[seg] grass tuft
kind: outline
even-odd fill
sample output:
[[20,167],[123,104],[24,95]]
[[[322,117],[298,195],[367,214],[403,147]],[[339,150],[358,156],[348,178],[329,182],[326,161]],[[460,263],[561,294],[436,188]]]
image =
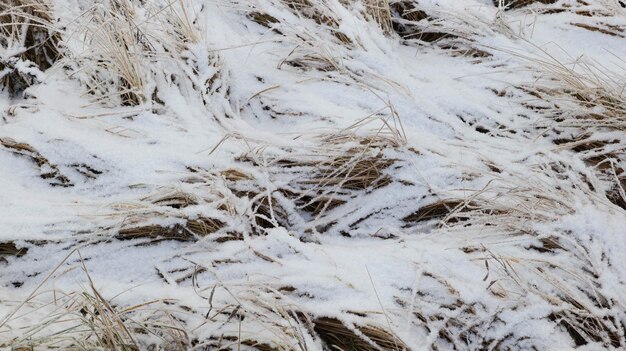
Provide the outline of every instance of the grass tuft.
[[20,96],[26,88],[41,79],[41,73],[51,67],[61,56],[59,49],[61,38],[59,32],[55,29],[53,17],[48,3],[44,0],[7,0],[0,3],[0,87],[8,92],[10,96],[15,97]]

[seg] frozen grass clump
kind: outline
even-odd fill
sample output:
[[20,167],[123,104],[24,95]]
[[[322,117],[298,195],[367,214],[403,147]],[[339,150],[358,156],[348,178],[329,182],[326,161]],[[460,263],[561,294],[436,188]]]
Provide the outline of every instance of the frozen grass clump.
[[[509,175],[509,179],[498,177],[489,182],[487,186],[471,195],[451,209],[441,223],[441,229],[469,238],[475,235],[489,238],[477,246],[468,245],[461,248],[464,252],[485,262],[486,272],[485,281],[491,281],[487,289],[492,294],[505,300],[521,294],[526,297],[533,296],[544,300],[553,309],[547,318],[564,328],[578,346],[596,342],[606,347],[624,347],[626,342],[624,338],[625,322],[620,316],[625,315],[624,306],[606,278],[616,273],[612,263],[617,257],[610,245],[621,246],[612,235],[606,236],[607,243],[593,243],[589,231],[596,231],[582,224],[588,219],[588,208],[597,208],[606,213],[605,217],[623,218],[624,210],[612,204],[602,192],[598,192],[589,184],[598,181],[570,172],[567,165],[552,164],[538,169],[535,175],[523,174]],[[572,229],[571,223],[582,225],[583,232]]]
[[52,66],[61,54],[59,53],[60,35],[56,28],[49,4],[43,0],[7,0],[0,5],[0,86],[12,96],[19,96],[27,87],[43,79],[43,72]]

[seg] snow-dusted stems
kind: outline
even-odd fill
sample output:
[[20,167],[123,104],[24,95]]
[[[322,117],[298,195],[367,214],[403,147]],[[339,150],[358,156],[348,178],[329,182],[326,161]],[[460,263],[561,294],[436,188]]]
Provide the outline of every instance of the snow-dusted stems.
[[622,347],[626,344],[623,334],[625,323],[616,316],[624,315],[624,305],[610,288],[603,284],[605,274],[610,274],[612,256],[601,247],[593,247],[582,227],[571,230],[557,223],[564,218],[580,216],[585,206],[599,207],[608,212],[624,212],[619,208],[610,204],[603,194],[595,191],[589,182],[598,183],[590,174],[582,175],[566,164],[553,163],[537,168],[533,173],[518,173],[511,170],[501,171],[482,189],[471,192],[467,189],[459,190],[451,203],[453,210],[443,219],[441,235],[460,235],[465,243],[459,249],[479,260],[485,261],[487,291],[501,299],[516,298],[521,294],[539,297],[553,307],[548,317],[566,330],[579,346],[594,341],[607,346]]
[[389,157],[388,151],[402,148],[406,143],[399,119],[395,117],[384,117],[373,115],[343,130],[333,133],[328,133],[315,136],[317,147],[294,150],[282,155],[257,155],[249,152],[245,158],[257,166],[264,168],[271,177],[281,179],[281,185],[271,191],[259,194],[261,203],[253,209],[256,224],[253,231],[260,232],[279,225],[301,231],[314,230],[325,232],[333,226],[332,211],[363,194],[385,187],[393,182],[392,174],[388,170],[397,161]]
[[46,349],[60,347],[65,349],[80,350],[103,349],[118,351],[134,351],[143,349],[150,345],[142,338],[157,340],[159,345],[167,345],[175,349],[186,349],[190,343],[187,334],[177,320],[173,318],[163,300],[148,301],[132,306],[120,308],[102,296],[95,287],[90,286],[83,291],[74,291],[66,292],[61,289],[39,294],[28,306],[27,310],[33,309],[52,310],[38,322],[21,329],[21,335],[9,344],[16,349],[38,347]]
[[3,52],[3,59],[8,58],[5,56],[15,56],[19,55],[23,58],[32,61],[44,69],[50,66],[54,61],[57,55],[56,46],[59,40],[58,33],[54,32],[54,28],[52,26],[53,18],[47,3],[42,0],[10,0],[7,2],[0,4],[0,42]]
[[113,1],[109,7],[102,5],[94,7],[88,15],[88,23],[84,30],[84,42],[88,53],[85,62],[80,63],[85,66],[89,78],[86,82],[89,88],[88,94],[94,95],[99,102],[115,101],[119,100],[124,105],[138,105],[146,101],[146,69],[141,61],[148,59],[151,53],[151,45],[148,38],[136,24],[134,16],[135,10],[131,3]]
[[569,172],[567,165],[555,163],[539,170],[537,174],[545,172],[543,180],[534,173],[528,175],[518,174],[512,174],[500,175],[498,170],[490,175],[493,179],[482,189],[471,191],[465,188],[457,194],[465,193],[465,196],[456,196],[457,204],[443,219],[441,224],[443,228],[492,226],[496,225],[502,230],[520,233],[531,233],[533,224],[544,222],[549,222],[573,212],[577,195],[584,195],[590,192],[587,185],[578,179],[573,180],[577,186],[572,192],[565,190],[558,191],[561,182],[557,181],[559,172]]
[[144,27],[152,24],[154,33],[150,33],[153,40],[158,42],[166,52],[177,58],[175,48],[181,51],[188,49],[189,44],[197,44],[203,42],[206,36],[207,28],[199,16],[205,6],[198,6],[189,0],[171,0],[164,3],[166,4],[152,3],[146,3],[145,7],[147,11],[144,18],[137,23],[138,27]]
[[554,109],[554,117],[559,126],[576,127],[587,129],[610,128],[626,132],[626,61],[621,61],[625,64],[616,70],[604,66],[599,63],[580,58],[570,63],[564,63],[547,54],[542,57],[529,58],[531,63],[541,75],[541,79],[531,87],[537,96],[549,102],[553,102],[558,105]]
[[221,71],[212,66],[219,65],[219,58],[209,53],[204,41],[204,24],[199,15],[198,9],[183,0],[179,0],[160,6],[149,3],[141,9],[131,2],[114,1],[95,5],[81,17],[77,32],[82,35],[84,52],[79,54],[70,66],[74,67],[72,75],[82,81],[87,87],[87,94],[93,96],[94,103],[109,105],[146,105],[155,108],[166,104],[160,91],[168,89],[168,85],[179,85],[184,92],[198,90],[204,98],[222,84],[219,79]]
[[189,5],[187,0],[179,0],[166,7],[168,14],[167,19],[170,23],[172,29],[181,42],[186,43],[199,43],[203,37],[202,28],[198,28],[198,19],[194,16],[195,9]]
[[118,223],[113,229],[115,237],[122,240],[133,239],[139,239],[146,243],[164,240],[174,240],[191,242],[201,240],[210,240],[220,242],[231,240],[241,240],[241,233],[236,233],[234,222],[237,216],[237,199],[225,185],[222,177],[218,174],[198,168],[190,168],[190,173],[181,183],[178,187],[163,187],[156,189],[153,193],[134,202],[118,203],[113,206],[115,210],[108,216]]
[[538,124],[545,128],[543,132],[550,135],[552,130],[566,131],[565,136],[554,137],[554,141],[560,149],[570,149],[580,153],[583,160],[593,166],[603,178],[608,179],[612,186],[606,193],[610,200],[622,208],[626,208],[626,197],[624,175],[625,161],[620,154],[626,147],[626,137],[622,136],[626,128],[626,62],[620,58],[615,57],[616,64],[611,68],[580,56],[571,62],[565,62],[552,55],[544,49],[532,45],[539,52],[534,55],[510,51],[500,50],[519,59],[537,76],[537,80],[519,87],[530,96],[527,106],[539,110],[542,117]]
[[508,35],[508,26],[494,26],[494,12],[486,8],[480,12],[468,7],[465,12],[458,9],[430,4],[418,3],[406,0],[396,0],[390,2],[391,16],[394,31],[407,43],[415,43],[422,44],[430,42],[439,44],[438,46],[445,49],[452,43],[458,44],[462,42],[471,46],[476,38],[482,36],[490,36],[501,31]]
[[[209,302],[210,308],[203,323],[196,330],[208,329],[214,337],[207,339],[201,346],[213,349],[238,349],[247,346],[257,349],[277,351],[305,351],[318,350],[321,343],[324,350],[351,350],[374,351],[382,350],[405,351],[409,348],[392,332],[378,325],[363,323],[367,317],[341,319],[326,315],[320,316],[314,311],[308,311],[297,304],[289,295],[299,289],[289,285],[269,286],[249,283],[226,285],[218,283],[196,289],[197,294]],[[271,261],[272,257],[264,256],[263,258]]]
[[380,26],[384,33],[389,34],[393,31],[391,13],[390,5],[388,0],[363,0],[366,9],[366,13]]
[[[143,301],[137,304],[121,307],[114,302],[121,294],[111,298],[105,298],[90,275],[81,255],[77,248],[69,253],[23,301],[18,302],[12,313],[0,321],[0,328],[13,330],[18,336],[3,344],[14,349],[55,348],[78,350],[105,349],[115,351],[133,351],[149,348],[151,344],[165,345],[169,349],[187,349],[190,340],[179,319],[173,318],[173,309],[167,306],[173,304],[170,300],[162,299]],[[86,286],[79,289],[54,288],[50,290],[41,289],[44,284],[75,269],[82,270],[86,279]],[[79,260],[69,270],[60,270],[70,258],[75,258]],[[40,317],[35,323],[29,317],[33,313],[38,313]]]
[[9,0],[0,4],[0,87],[7,89],[10,95],[16,96],[29,86],[40,78],[40,73],[52,66],[59,56],[58,45],[60,41],[60,36],[53,25],[53,17],[47,2],[43,0]]

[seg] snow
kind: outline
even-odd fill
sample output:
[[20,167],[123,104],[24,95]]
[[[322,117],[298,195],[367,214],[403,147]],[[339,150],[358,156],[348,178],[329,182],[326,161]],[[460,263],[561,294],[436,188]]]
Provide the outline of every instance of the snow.
[[[555,145],[554,123],[542,110],[527,107],[538,101],[519,87],[541,81],[543,75],[532,58],[557,59],[571,66],[579,58],[624,72],[625,39],[571,25],[579,23],[626,26],[626,10],[601,0],[585,7],[610,12],[610,17],[585,17],[572,12],[542,13],[537,9],[579,4],[567,0],[503,12],[487,0],[419,0],[419,8],[442,18],[434,31],[449,29],[468,34],[477,48],[493,55],[486,58],[455,56],[435,44],[404,42],[394,35],[387,35],[358,11],[362,4],[347,8],[339,1],[315,1],[316,6],[330,13],[353,44],[345,46],[332,35],[330,26],[291,12],[283,3],[270,0],[212,2],[199,0],[185,2],[201,39],[177,52],[170,12],[153,16],[167,1],[129,1],[136,10],[133,19],[156,49],[138,59],[144,74],[147,101],[137,106],[123,106],[114,96],[99,102],[87,92],[91,74],[99,75],[106,95],[111,73],[93,71],[98,58],[108,55],[83,41],[92,28],[86,19],[92,5],[108,9],[108,2],[65,0],[53,3],[53,14],[67,30],[64,47],[70,54],[44,73],[22,61],[15,68],[38,78],[21,99],[0,91],[0,136],[31,145],[72,182],[70,187],[51,186],[33,161],[0,145],[0,241],[28,248],[27,255],[0,260],[0,318],[0,349],[27,335],[22,328],[34,327],[69,305],[71,292],[90,290],[89,281],[116,307],[125,308],[157,300],[200,346],[221,335],[241,335],[262,342],[286,345],[298,339],[286,331],[296,318],[280,311],[302,311],[313,317],[334,317],[350,326],[374,325],[396,335],[410,350],[451,349],[439,331],[445,330],[470,350],[485,347],[515,350],[566,350],[577,346],[569,333],[553,316],[568,310],[613,319],[617,345],[591,339],[579,349],[618,349],[625,346],[626,267],[625,212],[602,193],[613,184],[577,153]],[[381,172],[393,181],[382,187],[325,192],[347,202],[317,216],[300,209],[284,190],[315,192],[307,183],[319,170],[305,161],[339,167],[332,161],[363,145],[357,137],[378,136],[381,132],[403,134],[402,145],[367,148],[363,157],[393,159],[393,164]],[[220,219],[225,227],[194,242],[117,240],[118,231],[132,221],[169,226],[202,217]],[[402,220],[421,208],[447,198],[476,200],[494,209],[493,216],[471,218],[473,226],[429,223],[407,224]],[[619,140],[602,149],[620,156],[626,141],[623,130],[598,129],[594,140]],[[161,195],[176,192],[192,193],[197,203],[179,209],[152,202]],[[277,227],[260,230],[253,226],[256,206],[271,194],[268,215]],[[288,64],[303,56],[333,63],[336,68],[327,72]],[[266,12],[281,21],[272,31],[247,18],[251,11]],[[548,252],[533,249],[554,236],[565,249]],[[326,348],[314,333],[302,332],[309,351]],[[232,182],[223,172],[230,169],[241,171],[247,179]],[[37,333],[51,336],[65,324],[51,324]],[[350,141],[337,145],[325,141],[330,136],[350,136]],[[154,310],[138,308],[134,319],[150,318]],[[239,240],[217,240],[233,233],[241,234]],[[511,216],[497,217],[500,208],[510,209]],[[19,305],[32,291],[34,298],[23,306]],[[564,127],[560,136],[579,132]],[[281,161],[303,162],[287,168]],[[227,315],[246,314],[240,321]]]

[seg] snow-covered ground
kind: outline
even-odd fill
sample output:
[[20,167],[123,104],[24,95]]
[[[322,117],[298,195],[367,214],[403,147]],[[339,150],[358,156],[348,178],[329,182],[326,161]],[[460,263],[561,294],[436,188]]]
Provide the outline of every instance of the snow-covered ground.
[[[265,0],[11,0],[0,6],[0,84],[0,253],[0,349],[225,350],[615,350],[626,348],[626,88],[626,3],[616,0],[501,1],[481,0],[413,0],[409,1]],[[33,61],[29,28],[40,28],[37,45],[54,44],[59,52],[49,67]]]

